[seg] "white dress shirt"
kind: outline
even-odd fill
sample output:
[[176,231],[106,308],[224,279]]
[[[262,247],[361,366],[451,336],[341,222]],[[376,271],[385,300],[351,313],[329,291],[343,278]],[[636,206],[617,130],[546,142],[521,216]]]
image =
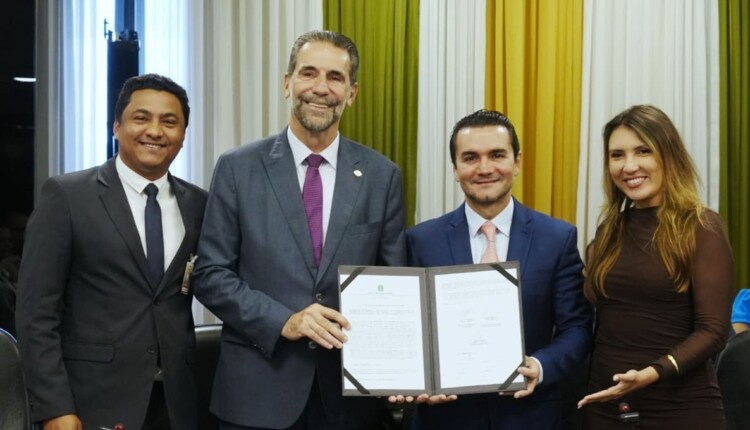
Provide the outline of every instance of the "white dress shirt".
[[177,252],[185,236],[185,228],[175,195],[168,180],[168,173],[154,181],[150,181],[129,168],[118,156],[116,160],[116,167],[118,175],[121,181],[140,237],[144,252],[146,255],[145,211],[146,203],[148,198],[144,191],[145,187],[153,182],[159,190],[156,198],[161,210],[164,241],[164,262],[166,271]]
[[[336,170],[340,136],[338,132],[336,136],[331,144],[325,149],[319,153],[324,159],[319,168],[320,175],[323,189],[323,217],[322,221],[323,225],[323,245],[327,234],[327,228],[330,218],[336,175]],[[295,136],[290,127],[287,127],[287,137],[289,141],[295,164],[301,193],[303,189],[307,168],[307,163],[306,158],[313,153],[310,149]]]
[[479,263],[483,254],[489,243],[487,238],[481,230],[481,226],[487,221],[491,221],[496,227],[496,232],[495,243],[498,259],[501,263],[507,260],[508,246],[514,208],[514,200],[511,198],[508,204],[496,217],[491,220],[486,220],[478,214],[467,204],[465,206],[465,212],[468,225],[473,264]]

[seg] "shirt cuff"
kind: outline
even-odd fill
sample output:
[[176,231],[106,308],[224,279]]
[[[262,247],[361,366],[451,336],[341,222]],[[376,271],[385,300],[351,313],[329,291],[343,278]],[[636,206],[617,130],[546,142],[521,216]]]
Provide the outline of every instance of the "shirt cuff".
[[532,356],[529,357],[529,358],[535,361],[537,364],[539,368],[539,377],[537,383],[537,385],[540,385],[542,383],[543,379],[543,367],[540,361],[536,358]]

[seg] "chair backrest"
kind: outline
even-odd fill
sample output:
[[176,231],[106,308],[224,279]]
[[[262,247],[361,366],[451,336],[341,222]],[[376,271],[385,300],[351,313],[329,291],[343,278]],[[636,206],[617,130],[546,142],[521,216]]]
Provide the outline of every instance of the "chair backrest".
[[20,362],[19,355],[15,339],[6,330],[0,329],[0,429],[7,430],[28,430],[30,426],[30,420],[27,394]]
[[197,326],[195,330],[196,340],[196,345],[194,371],[198,394],[198,428],[202,430],[219,430],[219,422],[209,411],[209,407],[211,396],[211,392],[214,376],[219,354],[222,324],[211,324],[207,325]]
[[725,413],[727,422],[727,430],[750,429],[750,379],[750,331],[744,331],[730,338],[726,346],[718,358],[716,370],[718,381],[724,402]]

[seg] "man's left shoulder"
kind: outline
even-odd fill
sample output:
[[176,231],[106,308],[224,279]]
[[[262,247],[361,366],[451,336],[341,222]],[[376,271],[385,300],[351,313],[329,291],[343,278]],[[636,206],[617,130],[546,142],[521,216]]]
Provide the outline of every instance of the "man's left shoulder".
[[186,193],[198,198],[202,201],[207,200],[208,192],[202,188],[196,185],[178,177],[170,175],[172,181],[172,185],[178,190],[182,192]]
[[534,227],[538,229],[544,229],[551,232],[555,232],[567,234],[572,230],[576,230],[576,227],[567,221],[557,218],[551,216],[527,207],[517,203],[516,210],[520,210],[531,223],[533,223]]
[[375,166],[378,166],[385,169],[399,169],[395,163],[383,154],[372,148],[355,141],[342,137],[341,140],[341,145],[345,145],[360,158]]

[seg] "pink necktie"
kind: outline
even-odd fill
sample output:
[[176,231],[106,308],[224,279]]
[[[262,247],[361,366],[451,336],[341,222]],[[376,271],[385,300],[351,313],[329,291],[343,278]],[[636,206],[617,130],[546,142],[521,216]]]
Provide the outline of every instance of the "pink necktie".
[[323,160],[322,156],[318,154],[311,154],[306,159],[308,164],[302,193],[304,206],[307,218],[313,249],[315,260],[315,266],[319,265],[322,253],[323,241],[323,227],[322,223],[323,195],[322,182],[319,171],[319,167]]
[[498,255],[497,255],[495,242],[496,228],[494,224],[490,221],[486,221],[481,227],[480,229],[485,236],[486,236],[488,241],[488,245],[483,254],[481,258],[480,263],[486,263],[499,262]]

